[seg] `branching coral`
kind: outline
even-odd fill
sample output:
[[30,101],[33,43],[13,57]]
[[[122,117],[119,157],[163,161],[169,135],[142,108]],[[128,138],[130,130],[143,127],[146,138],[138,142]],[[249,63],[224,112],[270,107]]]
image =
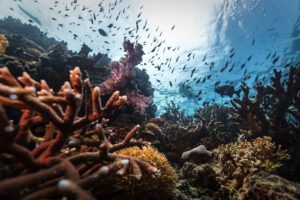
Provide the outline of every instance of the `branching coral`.
[[266,136],[261,138],[260,137],[251,142],[239,141],[238,142],[220,146],[214,151],[218,156],[219,159],[215,165],[214,163],[214,169],[217,175],[217,179],[224,188],[231,193],[234,198],[241,199],[241,195],[244,195],[247,189],[244,184],[250,176],[260,171],[261,170],[271,172],[278,168],[282,165],[283,160],[289,159],[289,156],[286,150],[282,150],[280,146],[278,147],[273,143],[271,138]]
[[272,84],[266,87],[259,83],[256,87],[256,95],[254,99],[249,99],[249,88],[243,85],[242,90],[244,95],[242,100],[238,99],[234,99],[232,103],[238,116],[237,120],[242,123],[244,123],[249,130],[251,135],[257,136],[266,135],[271,136],[276,142],[288,147],[292,143],[300,144],[300,139],[297,133],[300,133],[300,69],[298,68],[291,67],[288,78],[282,81],[282,72],[274,70],[274,76],[271,78]]
[[1,54],[5,53],[7,46],[8,48],[9,43],[6,37],[4,36],[6,35],[0,34],[0,54]]
[[224,144],[236,141],[238,136],[240,125],[235,122],[231,117],[234,113],[232,109],[217,104],[213,104],[204,108],[199,108],[196,112],[194,116],[185,116],[183,112],[180,111],[180,106],[175,105],[172,101],[168,106],[165,113],[161,117],[164,121],[161,126],[163,134],[159,134],[157,138],[162,145],[158,146],[159,150],[165,153],[171,161],[175,161],[177,164],[182,162],[180,156],[182,153],[200,145],[203,145],[209,149],[215,148],[221,144]]
[[[132,128],[120,142],[114,144],[109,141],[111,132],[106,130],[107,122],[105,117],[126,102],[126,96],[120,96],[118,91],[114,92],[103,107],[100,100],[100,91],[99,87],[92,88],[88,79],[83,80],[79,67],[70,71],[70,82],[66,82],[56,95],[49,87],[45,81],[37,82],[25,73],[16,80],[6,68],[1,68],[0,73],[0,103],[6,107],[13,107],[20,110],[22,114],[19,120],[13,121],[9,119],[4,109],[0,106],[0,158],[13,157],[15,161],[12,166],[16,172],[12,177],[1,177],[0,184],[0,197],[6,199],[38,199],[74,195],[78,198],[86,193],[86,198],[93,199],[92,195],[102,195],[94,191],[95,184],[109,177],[122,175],[126,172],[131,172],[139,168],[141,173],[156,175],[160,170],[150,161],[128,156],[119,155],[114,152],[127,147],[148,145],[145,141],[132,139],[134,135],[139,129],[139,125]],[[61,179],[69,179],[62,183]]]
[[290,179],[299,180],[300,162],[299,163],[300,156],[299,152],[300,148],[300,74],[300,68],[291,67],[288,75],[284,79],[281,71],[274,70],[274,75],[271,79],[271,86],[264,86],[261,84],[256,85],[256,95],[254,99],[249,98],[249,87],[243,86],[242,88],[244,95],[242,99],[234,99],[232,103],[235,109],[237,115],[236,120],[245,125],[244,137],[253,138],[265,135],[270,136],[276,144],[281,144],[286,149],[288,149],[291,159],[284,170],[280,173],[285,177]]

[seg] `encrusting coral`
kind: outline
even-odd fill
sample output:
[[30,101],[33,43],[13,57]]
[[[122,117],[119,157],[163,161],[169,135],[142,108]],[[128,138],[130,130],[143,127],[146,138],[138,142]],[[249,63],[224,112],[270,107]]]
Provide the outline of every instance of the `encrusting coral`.
[[0,54],[1,54],[5,53],[6,49],[9,45],[9,43],[7,39],[4,34],[0,34]]
[[[0,199],[50,199],[64,196],[77,199],[96,199],[92,196],[102,195],[95,191],[95,185],[101,181],[106,186],[105,181],[107,177],[121,176],[127,173],[139,171],[141,177],[145,174],[154,176],[159,174],[160,170],[150,161],[145,158],[137,158],[130,155],[122,155],[115,153],[124,148],[135,146],[141,147],[149,143],[133,139],[134,134],[139,130],[140,126],[136,124],[118,143],[110,143],[111,133],[107,126],[106,116],[123,105],[127,101],[127,96],[120,96],[118,91],[114,92],[103,108],[100,98],[101,92],[98,87],[92,88],[88,79],[83,80],[80,68],[75,68],[70,71],[70,82],[65,82],[56,95],[45,81],[35,81],[26,73],[16,79],[12,76],[7,68],[1,68],[0,73],[0,127],[0,162],[11,166],[12,174],[1,174],[0,187]],[[9,106],[21,112],[20,119],[10,120],[5,110]],[[14,160],[11,164],[10,160]]]

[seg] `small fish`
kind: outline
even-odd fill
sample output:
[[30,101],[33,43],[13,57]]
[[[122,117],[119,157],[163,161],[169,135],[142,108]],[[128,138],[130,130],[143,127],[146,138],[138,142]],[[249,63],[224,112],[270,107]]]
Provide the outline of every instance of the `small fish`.
[[206,59],[207,54],[205,54],[202,60],[203,63]]
[[172,26],[171,30],[174,30],[175,26],[174,24],[173,27]]
[[174,86],[173,85],[171,81],[169,81],[169,82],[170,87]]
[[241,69],[243,69],[245,67],[246,63],[244,63],[241,65]]
[[155,68],[158,68],[156,69],[161,70],[161,66],[155,66]]
[[220,84],[221,81],[216,81],[218,82],[215,82],[214,86],[216,87],[216,86]]
[[273,64],[277,63],[278,59],[279,61],[279,56],[278,56],[272,60],[272,62]]
[[152,54],[156,49],[157,47],[156,46],[151,50]]
[[105,37],[107,37],[107,33],[102,29],[100,29],[102,28],[98,29],[99,34]]
[[222,72],[228,67],[226,66],[224,67],[219,71]]
[[140,12],[137,17],[138,18],[141,16],[142,12]]
[[190,76],[192,77],[196,69],[196,66],[192,71]]
[[251,54],[247,59],[248,62],[251,60],[252,56]]
[[269,58],[271,54],[271,52],[269,52],[269,53],[266,57],[266,59],[270,59]]

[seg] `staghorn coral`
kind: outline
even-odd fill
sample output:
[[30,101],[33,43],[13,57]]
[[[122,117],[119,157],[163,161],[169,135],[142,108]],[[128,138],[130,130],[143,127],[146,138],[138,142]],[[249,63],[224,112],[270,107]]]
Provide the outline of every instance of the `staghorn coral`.
[[243,199],[245,194],[248,189],[245,184],[245,183],[250,176],[262,170],[268,172],[272,172],[281,166],[283,161],[290,158],[286,150],[281,150],[281,146],[277,146],[273,143],[271,138],[266,136],[261,138],[260,137],[251,142],[241,141],[234,143],[222,145],[213,151],[218,156],[218,160],[212,165],[217,175],[217,178],[224,190],[229,192],[233,199]]
[[[70,82],[65,82],[57,94],[51,89],[45,81],[35,81],[26,73],[16,79],[9,72],[8,68],[1,68],[0,73],[0,103],[4,106],[19,109],[22,114],[19,119],[9,120],[4,108],[0,105],[0,164],[9,165],[14,174],[1,174],[0,181],[0,199],[53,199],[64,196],[69,198],[88,199],[103,195],[94,189],[96,184],[100,187],[107,186],[106,179],[116,176],[122,176],[126,172],[130,173],[138,170],[141,176],[145,175],[157,175],[159,170],[151,161],[139,159],[135,157],[116,154],[115,152],[128,147],[137,146],[141,147],[149,143],[133,139],[134,134],[139,130],[140,126],[134,126],[118,143],[113,143],[109,140],[111,136],[111,132],[107,126],[107,121],[105,117],[126,102],[126,96],[120,96],[118,91],[113,93],[103,107],[100,100],[101,93],[98,87],[92,88],[88,79],[83,80],[80,68],[75,68],[70,71]],[[14,160],[8,164],[7,160]]]
[[4,34],[0,34],[0,54],[4,54],[6,50],[6,49],[9,45],[9,43],[7,39]]
[[163,154],[159,152],[154,148],[149,146],[142,147],[144,148],[132,147],[126,148],[116,152],[118,155],[129,156],[143,160],[147,160],[151,162],[159,170],[159,174],[155,176],[151,174],[146,174],[143,176],[141,176],[141,172],[133,166],[133,171],[131,174],[121,177],[117,184],[112,185],[118,190],[124,191],[126,192],[122,196],[124,199],[124,195],[131,199],[139,199],[143,197],[143,199],[164,198],[168,197],[175,188],[175,185],[177,181],[177,176],[175,171],[169,163],[167,159]]

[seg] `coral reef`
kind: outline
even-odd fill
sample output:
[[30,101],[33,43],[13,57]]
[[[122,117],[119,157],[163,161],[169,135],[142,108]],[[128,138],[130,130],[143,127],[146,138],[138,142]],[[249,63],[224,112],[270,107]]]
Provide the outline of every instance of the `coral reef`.
[[[111,69],[110,76],[103,82],[99,86],[103,94],[109,94],[116,90],[122,90],[125,86],[128,87],[127,83],[136,76],[135,66],[142,62],[142,57],[144,53],[140,44],[135,45],[126,40],[123,45],[124,49],[127,54],[118,62],[113,62],[109,63],[109,68]],[[135,87],[133,83],[134,90],[125,90],[125,94],[130,97],[131,100],[128,102],[131,106],[140,111],[144,112],[152,100],[152,96],[145,96],[139,92],[136,85]]]
[[0,32],[0,54],[4,54],[6,50],[6,49],[9,45],[9,43],[7,39],[4,34],[1,34]]
[[[107,126],[106,116],[113,112],[126,102],[127,96],[120,96],[118,91],[114,92],[103,108],[100,98],[101,93],[98,87],[92,88],[89,79],[83,80],[81,70],[77,67],[70,71],[70,82],[65,82],[57,93],[50,89],[46,81],[35,81],[26,73],[16,79],[12,76],[7,68],[0,69],[0,100],[1,104],[0,115],[0,157],[1,165],[8,166],[13,173],[1,173],[0,190],[0,198],[5,199],[48,199],[60,197],[92,199],[102,195],[94,186],[103,187],[107,186],[105,179],[122,176],[127,173],[135,175],[137,171],[141,177],[145,174],[156,176],[160,174],[160,169],[151,161],[146,158],[139,158],[129,155],[121,155],[116,152],[128,147],[137,146],[141,147],[149,143],[133,139],[134,134],[139,130],[140,126],[136,125],[118,143],[111,143],[110,138],[114,136]],[[22,116],[18,119],[10,120],[4,110],[9,107],[18,108]]]
[[[32,41],[39,46],[44,49],[50,48],[48,47],[57,43],[57,41],[53,38],[51,38],[47,37],[47,33],[45,33],[39,30],[36,26],[29,24],[24,24],[18,19],[16,19],[10,16],[7,17],[0,20],[0,32],[2,32],[6,34],[7,35],[13,35],[17,36],[18,35],[22,37],[22,38],[26,38],[30,41]],[[17,46],[15,47],[19,47],[21,46]]]
[[290,145],[291,141],[295,142],[299,140],[299,138],[295,138],[296,133],[300,133],[300,117],[299,113],[300,107],[300,99],[299,95],[300,89],[300,69],[298,68],[291,67],[288,78],[282,81],[282,72],[274,70],[274,76],[271,78],[272,84],[266,87],[261,84],[256,85],[256,95],[254,99],[249,99],[249,88],[245,86],[242,86],[242,90],[244,94],[242,100],[234,99],[232,103],[238,116],[237,120],[245,124],[248,129],[248,134],[256,136],[268,135],[272,137],[274,141],[283,145],[286,147]]
[[199,145],[199,146],[192,149],[188,151],[182,153],[182,159],[186,161],[190,161],[197,164],[205,162],[211,158],[212,156],[212,152],[207,150],[205,146],[203,145]]
[[0,20],[0,31],[5,33],[10,44],[6,52],[7,55],[1,55],[0,60],[0,66],[7,66],[15,76],[20,76],[24,71],[28,73],[37,80],[45,79],[50,86],[57,92],[68,77],[68,73],[72,66],[78,66],[84,73],[84,77],[89,77],[93,86],[99,85],[103,95],[107,95],[103,99],[108,99],[113,91],[117,90],[131,97],[127,103],[128,107],[122,111],[132,115],[136,111],[141,112],[150,117],[155,117],[156,108],[152,103],[153,89],[145,70],[141,70],[135,67],[141,62],[143,53],[141,44],[134,45],[128,41],[124,41],[124,47],[127,54],[118,62],[112,62],[107,56],[100,53],[91,55],[91,49],[84,43],[79,52],[73,52],[68,49],[66,42],[58,42],[52,38],[48,38],[46,34],[40,31],[37,27],[26,24],[22,24],[20,20],[19,20],[10,17]]
[[160,127],[163,134],[159,134],[155,137],[153,142],[159,150],[165,153],[171,162],[178,164],[182,164],[181,155],[182,153],[200,145],[203,145],[209,149],[215,148],[222,144],[236,141],[239,133],[240,125],[231,118],[234,113],[233,110],[230,108],[215,104],[197,109],[195,116],[185,116],[183,112],[180,111],[180,107],[171,102],[165,112],[160,119],[155,121]]
[[[130,156],[135,158],[149,161],[155,165],[160,172],[157,176],[153,176],[153,174],[145,174],[144,173],[142,177],[141,171],[135,168],[133,161],[131,163],[133,171],[129,174],[121,177],[116,180],[114,180],[115,184],[112,184],[113,189],[112,187],[109,192],[120,193],[121,199],[133,199],[164,199],[170,197],[170,196],[175,188],[177,180],[177,175],[174,169],[169,163],[164,155],[160,153],[153,147],[146,146],[142,148],[136,147],[132,147],[126,148],[116,152],[119,156]],[[121,194],[120,191],[124,191]]]
[[273,175],[269,173],[264,172],[260,172],[259,174],[254,175],[250,177],[247,183],[248,184],[247,188],[249,188],[249,190],[246,195],[247,200],[248,199],[254,199],[269,200],[276,199],[295,200],[300,198],[300,186],[298,182],[298,184],[284,179],[276,175]]
[[242,99],[233,99],[232,104],[236,113],[236,120],[240,123],[244,124],[245,128],[243,132],[244,137],[249,138],[253,138],[265,135],[270,136],[276,143],[281,145],[286,149],[288,149],[291,159],[284,170],[281,174],[290,179],[299,180],[300,158],[299,152],[300,148],[300,100],[300,68],[291,67],[288,75],[286,78],[282,78],[282,72],[280,71],[274,70],[274,75],[271,79],[271,85],[265,86],[261,84],[256,85],[256,96],[252,100],[249,96],[249,88],[245,86],[241,87],[244,94]]
[[222,145],[216,149],[214,151],[218,159],[213,165],[213,167],[217,175],[217,181],[221,184],[222,188],[229,192],[232,197],[238,199],[243,199],[245,194],[248,189],[245,185],[245,183],[250,176],[262,170],[268,172],[272,172],[281,166],[283,161],[290,158],[286,150],[282,150],[280,146],[276,146],[272,141],[273,140],[269,137],[266,136],[261,138],[257,138],[253,141],[248,142],[244,141],[240,141],[233,143]]
[[[264,136],[266,137],[259,137],[252,141],[237,141],[237,142],[219,146],[219,147],[213,150],[213,156],[204,164],[197,164],[186,162],[180,171],[181,177],[185,179],[190,187],[194,187],[196,191],[201,192],[215,199],[247,199],[247,197],[251,192],[253,188],[250,184],[258,184],[255,179],[259,180],[261,178],[252,178],[262,173],[273,172],[283,165],[283,161],[290,158],[286,150],[282,150],[280,146],[275,145],[270,137]],[[287,195],[289,190],[283,191],[280,195],[276,195],[276,191],[272,191],[276,186],[270,189],[269,195],[274,195],[276,200],[281,195]],[[265,191],[262,187],[260,191],[261,192]],[[272,183],[269,180],[265,182]],[[252,198],[256,200],[261,198]]]

